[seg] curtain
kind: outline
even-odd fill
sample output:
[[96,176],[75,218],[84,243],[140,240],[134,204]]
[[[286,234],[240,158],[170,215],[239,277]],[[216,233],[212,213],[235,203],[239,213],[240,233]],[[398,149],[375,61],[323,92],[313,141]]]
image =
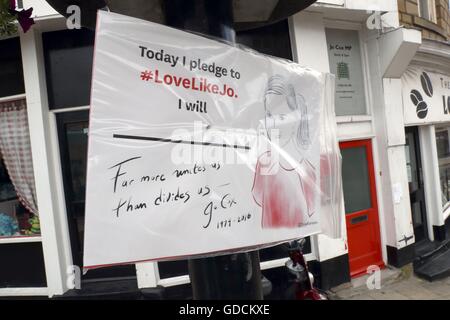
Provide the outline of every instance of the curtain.
[[0,102],[0,151],[3,157],[5,165],[11,180],[14,186],[20,202],[33,214],[38,215],[33,167],[27,115],[26,102],[24,98],[16,101]]

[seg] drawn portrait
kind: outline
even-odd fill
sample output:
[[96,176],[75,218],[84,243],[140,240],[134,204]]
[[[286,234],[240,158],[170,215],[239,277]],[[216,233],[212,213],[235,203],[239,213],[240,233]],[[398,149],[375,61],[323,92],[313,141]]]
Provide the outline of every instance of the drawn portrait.
[[265,118],[261,122],[263,139],[267,142],[257,159],[252,192],[254,200],[262,209],[262,228],[297,228],[307,223],[309,218],[315,214],[316,178],[316,169],[304,155],[311,146],[311,134],[309,126],[308,107],[303,96],[297,93],[293,85],[288,82],[281,75],[276,75],[269,78],[264,97]]

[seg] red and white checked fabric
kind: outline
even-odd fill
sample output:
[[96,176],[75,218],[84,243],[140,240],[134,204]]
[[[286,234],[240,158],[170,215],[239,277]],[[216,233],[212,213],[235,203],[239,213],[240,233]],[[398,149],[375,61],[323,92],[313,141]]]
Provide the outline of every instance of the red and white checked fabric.
[[27,115],[26,103],[25,99],[15,100],[16,101],[0,102],[0,151],[3,157],[8,173],[17,193],[19,199],[24,206],[34,214],[38,215],[35,186],[29,131]]

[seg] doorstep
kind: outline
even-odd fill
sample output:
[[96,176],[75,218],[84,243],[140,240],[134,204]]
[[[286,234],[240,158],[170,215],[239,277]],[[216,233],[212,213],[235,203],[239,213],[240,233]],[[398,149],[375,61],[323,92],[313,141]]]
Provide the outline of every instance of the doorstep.
[[439,242],[435,241],[430,243],[433,245],[428,245],[428,251],[424,250],[420,250],[420,254],[417,254],[414,263],[414,271],[417,276],[424,279],[428,281],[434,281],[442,279],[450,275],[450,239],[445,241]]
[[[365,275],[353,279],[349,282],[330,289],[327,293],[331,301],[332,300],[340,300],[349,299],[356,296],[366,293],[368,291],[367,282],[370,276],[371,275]],[[383,286],[400,281],[404,278],[405,271],[402,269],[398,269],[390,266],[386,266],[385,268],[380,270],[381,282],[381,286]]]

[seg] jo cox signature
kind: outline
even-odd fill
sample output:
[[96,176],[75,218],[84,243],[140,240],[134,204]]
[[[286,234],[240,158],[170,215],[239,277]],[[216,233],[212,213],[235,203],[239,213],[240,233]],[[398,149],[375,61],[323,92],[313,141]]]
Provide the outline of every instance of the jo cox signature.
[[223,196],[221,200],[217,203],[213,201],[209,202],[206,206],[204,210],[203,214],[208,217],[208,221],[206,225],[203,226],[203,228],[208,228],[210,225],[212,219],[213,213],[217,210],[222,209],[226,209],[224,210],[231,208],[235,205],[237,204],[237,203],[232,196],[228,193]]

